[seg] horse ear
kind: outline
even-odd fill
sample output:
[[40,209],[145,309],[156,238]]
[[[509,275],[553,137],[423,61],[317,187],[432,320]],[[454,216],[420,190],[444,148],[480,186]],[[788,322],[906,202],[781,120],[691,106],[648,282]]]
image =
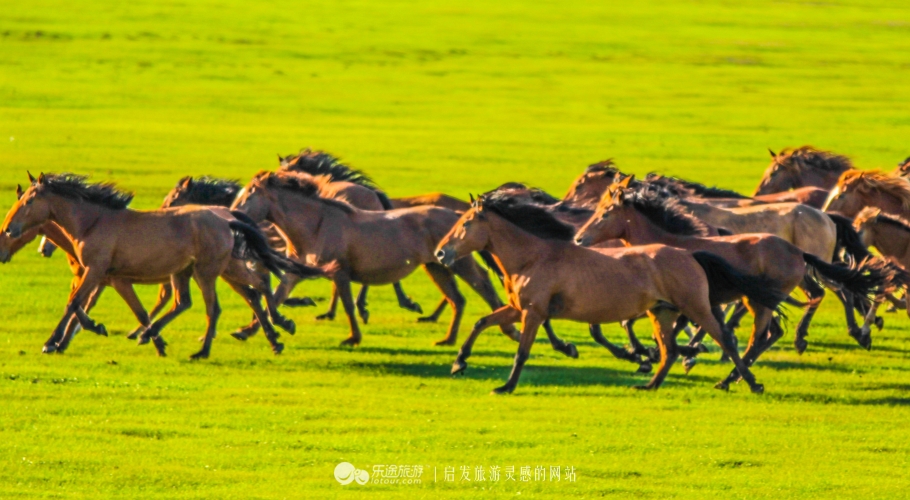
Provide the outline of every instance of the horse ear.
[[476,204],[475,199],[472,193],[469,193],[469,199],[472,206],[473,206]]
[[31,184],[35,184],[37,180],[36,179],[30,172],[31,171],[27,171],[28,177]]
[[17,188],[16,193],[17,195],[17,199],[21,199],[21,198],[23,195],[23,191],[21,185],[22,184],[17,184]]
[[622,188],[628,188],[630,184],[634,178],[634,174],[633,174],[624,178],[619,182],[619,186]]
[[279,154],[277,154],[277,159],[278,157],[279,166],[282,163],[283,159],[281,155]]
[[37,181],[38,184],[44,184],[46,179],[46,177],[44,173],[42,173],[44,172],[40,173],[38,178]]
[[772,159],[776,159],[777,155],[771,148],[768,148],[768,150],[772,158]]
[[181,180],[180,186],[185,189],[190,189],[192,186],[193,182],[193,178],[189,176],[185,177]]

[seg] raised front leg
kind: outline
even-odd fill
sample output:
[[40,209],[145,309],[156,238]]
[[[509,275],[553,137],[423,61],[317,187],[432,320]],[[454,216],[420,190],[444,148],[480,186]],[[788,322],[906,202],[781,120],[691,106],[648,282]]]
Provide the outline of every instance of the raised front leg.
[[260,301],[261,295],[258,291],[252,289],[242,283],[238,283],[226,278],[225,280],[231,287],[236,292],[240,295],[252,310],[255,318],[257,318],[262,326],[266,337],[273,351],[276,355],[281,353],[284,349],[284,345],[277,341],[279,335],[274,329],[266,313],[262,308]]
[[395,282],[393,286],[399,306],[404,309],[421,314],[423,313],[421,306],[415,302],[404,292],[400,282]]
[[637,373],[650,373],[652,369],[651,363],[648,359],[643,360],[640,356],[610,342],[603,334],[601,325],[597,324],[589,324],[589,332],[594,341],[600,345],[608,349],[612,355],[618,359],[629,361],[639,365]]
[[[93,329],[86,329],[100,335],[107,336],[107,332],[103,325],[98,325],[86,315],[96,304],[105,288],[105,285],[99,285],[96,289],[91,292],[82,306],[82,316],[86,319],[86,323],[93,325]],[[56,345],[56,352],[63,354],[65,352],[76,333],[82,328],[82,321],[79,316],[79,311],[77,308],[77,312],[72,315],[66,327],[63,337],[61,337]]]
[[522,313],[522,321],[521,338],[510,376],[506,384],[493,390],[493,394],[508,394],[513,392],[520,378],[521,373],[528,358],[539,328],[544,321],[544,317],[532,310],[524,310]]
[[556,351],[560,352],[569,357],[578,359],[578,352],[576,346],[570,342],[565,342],[556,335],[552,327],[549,318],[543,322],[543,326],[551,345]]
[[521,319],[521,311],[510,306],[503,306],[492,313],[479,319],[475,324],[467,339],[462,346],[454,363],[452,369],[452,375],[463,372],[467,366],[466,360],[470,357],[474,343],[482,331],[488,328],[505,324],[511,324]]
[[85,322],[82,318],[89,319],[82,309],[82,305],[89,299],[91,293],[95,291],[99,287],[104,276],[103,266],[94,266],[85,268],[84,272],[75,288],[71,293],[63,318],[59,322],[55,331],[54,336],[60,339],[57,350],[59,350],[59,345],[68,346],[75,329],[64,331],[69,321],[71,316],[75,315],[80,321],[81,326],[86,329],[92,328],[92,331],[98,331],[104,329],[103,325],[99,325],[90,320]]
[[[451,267],[452,271],[463,280],[474,290],[478,293],[493,311],[497,310],[504,305],[495,290],[488,274],[471,256],[458,259]],[[519,341],[519,332],[512,324],[500,325],[501,332],[516,341]]]
[[445,308],[448,304],[447,298],[443,297],[433,312],[428,316],[419,317],[417,320],[419,323],[424,322],[430,322],[434,323],[438,321],[438,319]]

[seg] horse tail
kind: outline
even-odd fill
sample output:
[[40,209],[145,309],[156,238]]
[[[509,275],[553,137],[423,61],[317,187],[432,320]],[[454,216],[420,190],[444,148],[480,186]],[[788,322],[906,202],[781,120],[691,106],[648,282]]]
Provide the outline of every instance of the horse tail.
[[390,199],[388,197],[383,191],[375,190],[375,192],[384,210],[390,210],[394,209]]
[[734,268],[730,263],[718,255],[704,251],[699,251],[692,254],[694,258],[706,273],[709,286],[709,295],[714,303],[718,301],[715,297],[726,291],[735,290],[741,293],[751,301],[762,305],[778,313],[781,318],[786,318],[781,306],[788,298],[788,294],[781,291],[778,283],[774,280],[762,275],[747,275]]
[[494,272],[497,276],[502,284],[504,284],[504,272],[499,265],[490,252],[486,250],[482,250],[478,252],[484,262],[488,268]]
[[807,272],[807,277],[819,283],[818,274],[825,280],[845,289],[858,297],[863,297],[871,301],[875,295],[895,285],[904,285],[910,282],[910,275],[906,271],[892,263],[876,257],[871,257],[859,263],[846,264],[842,262],[828,263],[816,256],[805,252],[803,258],[805,262],[817,275]]
[[264,235],[255,224],[248,224],[249,217],[238,212],[232,212],[238,220],[230,221],[229,226],[234,236],[234,245],[232,256],[239,259],[248,260],[254,260],[261,263],[272,273],[279,276],[284,272],[289,272],[304,278],[327,276],[327,271],[321,268],[308,266],[292,261],[271,249]]
[[872,256],[863,243],[858,233],[854,228],[852,222],[849,218],[836,214],[827,213],[828,217],[834,222],[837,232],[836,240],[838,250],[844,249],[849,256],[856,262],[861,262]]

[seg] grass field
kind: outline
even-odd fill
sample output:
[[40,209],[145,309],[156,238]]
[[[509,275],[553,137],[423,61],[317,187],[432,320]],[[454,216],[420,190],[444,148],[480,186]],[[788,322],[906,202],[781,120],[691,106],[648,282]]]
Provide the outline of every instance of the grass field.
[[[26,171],[78,171],[137,192],[134,208],[154,208],[180,176],[210,174],[245,180],[303,146],[327,149],[369,173],[394,197],[440,190],[463,198],[509,181],[526,181],[560,195],[585,165],[611,156],[630,173],[658,170],[750,192],[767,163],[767,150],[808,143],[850,154],[860,168],[890,168],[909,151],[910,9],[891,2],[636,2],[614,7],[593,2],[234,2],[0,1],[0,206],[9,207]],[[790,334],[755,367],[767,394],[754,397],[741,385],[724,394],[711,388],[730,369],[708,354],[688,377],[676,366],[660,392],[644,394],[627,389],[642,379],[587,338],[583,325],[557,322],[558,331],[579,346],[580,360],[567,359],[539,343],[514,396],[487,395],[507,377],[516,345],[493,333],[482,336],[466,377],[447,376],[456,349],[432,347],[446,326],[415,324],[414,316],[395,307],[391,288],[375,288],[363,346],[353,350],[336,347],[346,334],[345,322],[318,323],[313,309],[285,310],[299,325],[283,356],[274,357],[261,335],[243,344],[225,335],[249,318],[239,299],[222,287],[221,334],[208,361],[187,361],[205,325],[201,301],[164,332],[172,347],[165,360],[123,338],[136,322],[120,299],[109,291],[93,314],[113,333],[109,339],[81,333],[66,355],[43,356],[39,350],[65,305],[70,273],[62,256],[42,260],[31,246],[0,271],[0,461],[0,498],[150,498],[515,497],[906,497],[910,448],[910,321],[902,314],[889,314],[869,353],[847,337],[839,304],[829,299],[814,322],[807,354],[796,355]],[[343,460],[371,470],[374,464],[424,465],[421,485],[338,485],[332,474]],[[460,466],[575,466],[577,481],[460,481]],[[423,273],[406,279],[405,289],[427,309],[440,297]],[[466,291],[470,306],[461,334],[484,312],[478,297]],[[330,287],[325,282],[302,285],[299,292],[325,298]],[[150,305],[156,290],[140,286],[141,298]],[[444,482],[445,467],[454,467],[456,481]],[[616,325],[606,328],[608,338],[622,338]]]

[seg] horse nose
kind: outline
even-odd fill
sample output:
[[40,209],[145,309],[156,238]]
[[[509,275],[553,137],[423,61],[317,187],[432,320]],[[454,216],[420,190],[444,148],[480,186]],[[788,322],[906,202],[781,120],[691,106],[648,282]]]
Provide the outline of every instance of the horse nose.
[[6,249],[0,251],[0,263],[4,263],[4,264],[10,261],[10,251]]
[[446,253],[444,249],[440,249],[436,251],[435,256],[436,257],[438,261],[442,262],[445,258]]
[[583,237],[576,237],[575,240],[575,244],[579,246],[586,246],[589,244],[588,239],[589,238]]

